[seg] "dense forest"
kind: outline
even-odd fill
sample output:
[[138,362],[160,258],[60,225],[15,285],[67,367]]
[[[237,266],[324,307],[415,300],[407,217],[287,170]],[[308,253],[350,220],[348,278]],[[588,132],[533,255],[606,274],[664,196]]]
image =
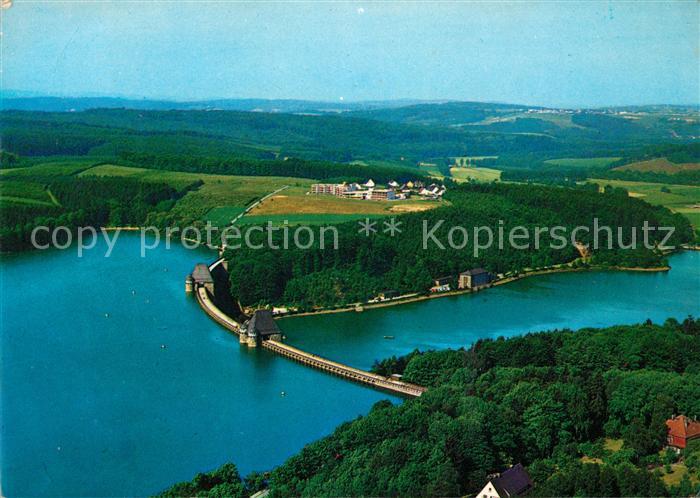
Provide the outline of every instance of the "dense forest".
[[413,165],[418,161],[430,157],[445,157],[475,153],[486,155],[502,152],[539,151],[557,151],[563,147],[557,140],[544,136],[492,133],[475,133],[444,127],[428,127],[339,116],[314,116],[223,111],[144,111],[113,109],[102,109],[73,113],[40,113],[5,111],[0,114],[3,121],[3,149],[24,155],[116,155],[126,152],[208,155],[223,156],[230,154],[257,158],[295,157],[346,162],[371,159],[400,162]]
[[233,175],[254,176],[276,176],[318,179],[320,181],[366,181],[368,177],[385,184],[392,180],[403,182],[410,180],[430,182],[429,178],[418,173],[416,169],[375,166],[366,166],[358,164],[335,163],[327,161],[314,161],[295,158],[268,160],[261,160],[237,157],[223,158],[176,155],[158,155],[138,153],[122,153],[120,157],[120,163],[125,165],[164,170]]
[[635,152],[630,152],[609,167],[613,168],[634,162],[643,161],[651,159],[665,157],[670,161],[677,164],[686,163],[700,162],[700,143],[690,143],[688,144],[659,144],[646,146]]
[[[397,406],[385,400],[376,404],[368,415],[339,426],[332,435],[311,444],[268,474],[254,473],[242,480],[233,463],[174,486],[160,496],[248,496],[261,488],[269,488],[271,497],[300,496],[458,496],[476,493],[486,483],[488,475],[519,462],[526,466],[535,486],[530,496],[690,496],[699,491],[700,469],[700,441],[696,441],[680,454],[662,451],[666,433],[665,420],[678,413],[691,415],[700,413],[700,321],[689,317],[681,323],[671,318],[662,325],[646,324],[598,329],[568,330],[534,333],[508,339],[482,339],[468,349],[421,352],[376,363],[375,370],[383,374],[402,373],[405,380],[429,386],[429,390],[419,398],[407,400]],[[659,476],[681,459],[688,473],[675,485],[666,486]],[[605,442],[613,440],[623,443],[613,450]]]
[[[678,144],[660,143],[634,148],[601,151],[597,151],[597,155],[601,157],[622,155],[619,159],[611,162],[605,166],[566,166],[546,163],[547,154],[539,153],[506,154],[490,161],[489,167],[494,167],[503,170],[501,178],[504,181],[527,182],[551,184],[573,184],[591,178],[601,178],[632,181],[696,185],[700,185],[700,173],[696,170],[689,170],[674,172],[622,170],[617,168],[632,163],[663,158],[675,164],[692,163],[700,162],[700,144],[694,143]],[[567,151],[568,157],[591,158],[590,152]]]
[[[149,182],[141,182],[133,179],[117,177],[94,177],[52,176],[42,179],[46,182],[44,188],[55,197],[56,205],[13,204],[11,208],[3,206],[0,217],[0,251],[17,251],[31,248],[31,235],[34,227],[45,226],[51,230],[62,225],[74,231],[79,227],[126,226],[141,226],[146,220],[149,213],[169,210],[177,200],[186,194],[189,190],[197,188],[201,183],[196,181],[182,189],[177,190],[165,183]],[[43,246],[49,242],[49,233],[43,230],[36,233],[36,242]],[[62,245],[68,236],[65,232],[58,231],[57,244]],[[42,177],[33,177],[33,181],[41,181]]]
[[[382,291],[393,290],[401,293],[426,292],[438,277],[451,276],[454,289],[457,273],[481,266],[495,274],[518,273],[531,269],[572,262],[579,256],[571,242],[562,247],[548,234],[543,234],[537,249],[532,239],[528,248],[515,248],[505,240],[502,249],[497,242],[475,255],[472,227],[491,227],[496,242],[500,225],[506,235],[515,226],[525,227],[533,235],[536,227],[589,227],[590,233],[580,232],[577,242],[593,245],[595,218],[600,226],[622,227],[622,239],[615,233],[600,232],[599,249],[594,252],[589,264],[634,267],[659,266],[663,257],[655,251],[643,248],[626,249],[632,238],[632,227],[636,227],[638,243],[641,247],[641,228],[646,220],[651,226],[672,226],[677,229],[667,244],[678,245],[692,240],[693,233],[689,223],[683,216],[630,197],[622,189],[609,189],[601,196],[596,186],[571,188],[507,184],[470,184],[449,188],[445,207],[421,213],[406,214],[396,218],[402,225],[402,233],[396,237],[380,232],[370,238],[357,233],[357,223],[337,224],[339,249],[335,251],[329,241],[323,249],[318,238],[311,249],[296,249],[293,244],[286,250],[240,248],[228,250],[232,296],[246,306],[269,304],[292,305],[304,310],[366,301]],[[459,225],[467,229],[468,239],[463,247],[454,250],[447,242],[449,228]],[[424,224],[433,228],[441,219],[444,223],[432,232],[445,248],[431,242],[423,249]],[[271,236],[276,245],[282,245],[282,233],[258,234],[261,242]],[[651,239],[658,243],[663,234],[657,232]]]
[[521,167],[532,162],[530,158],[583,157],[636,153],[644,147],[667,143],[671,140],[681,144],[689,141],[683,122],[665,119],[662,115],[649,115],[639,122],[590,111],[574,114],[561,114],[552,119],[535,114],[522,114],[525,108],[500,104],[449,103],[445,104],[427,104],[336,114],[303,115],[278,113],[200,110],[91,109],[77,112],[0,111],[3,124],[3,149],[20,155],[83,155],[116,157],[122,154],[188,155],[227,158],[231,156],[264,159],[291,157],[340,162],[359,160],[389,161],[397,165],[414,166],[420,161],[459,156],[497,156],[505,158],[499,165]]

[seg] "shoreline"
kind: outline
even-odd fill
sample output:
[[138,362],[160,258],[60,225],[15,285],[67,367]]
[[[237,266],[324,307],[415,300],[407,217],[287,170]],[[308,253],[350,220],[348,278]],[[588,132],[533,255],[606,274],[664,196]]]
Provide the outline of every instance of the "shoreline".
[[[598,266],[581,268],[565,267],[558,267],[531,271],[517,276],[508,277],[495,281],[488,285],[475,290],[469,289],[457,290],[425,295],[419,295],[374,303],[358,303],[340,308],[326,309],[296,313],[278,314],[274,319],[280,319],[350,312],[362,312],[368,310],[403,305],[434,299],[457,296],[482,292],[496,286],[504,285],[531,277],[562,273],[614,271],[630,272],[655,273],[667,272],[671,270],[671,266],[664,266],[647,268],[641,267],[623,267],[615,266],[609,267]],[[687,250],[700,250],[699,246],[698,248]]]

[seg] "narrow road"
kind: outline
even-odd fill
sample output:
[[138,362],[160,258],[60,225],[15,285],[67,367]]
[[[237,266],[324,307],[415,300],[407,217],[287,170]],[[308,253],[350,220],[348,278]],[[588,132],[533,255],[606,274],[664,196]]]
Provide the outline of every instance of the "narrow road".
[[267,199],[290,187],[286,185],[266,195],[257,201],[246,208],[243,212],[238,215],[231,221],[231,225],[235,224],[238,220],[247,214],[253,209],[258,206]]

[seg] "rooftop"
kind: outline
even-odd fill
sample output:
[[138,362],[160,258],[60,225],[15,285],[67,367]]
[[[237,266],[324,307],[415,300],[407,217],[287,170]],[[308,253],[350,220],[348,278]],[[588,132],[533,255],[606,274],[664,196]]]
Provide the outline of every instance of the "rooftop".
[[192,277],[196,283],[203,283],[201,284],[209,283],[213,283],[213,279],[211,275],[210,271],[208,267],[205,263],[197,263],[192,273]]
[[504,472],[498,477],[491,481],[501,497],[512,496],[516,496],[523,493],[533,485],[528,474],[525,470],[522,464],[518,463]]
[[687,439],[695,438],[700,436],[700,422],[694,420],[683,415],[679,415],[666,421],[669,433],[671,435]]
[[273,318],[272,312],[268,310],[257,310],[254,314],[249,324],[248,329],[250,331],[256,331],[258,335],[265,336],[276,334],[282,333]]
[[488,273],[488,271],[482,268],[476,268],[461,273],[461,275],[465,275],[472,276]]

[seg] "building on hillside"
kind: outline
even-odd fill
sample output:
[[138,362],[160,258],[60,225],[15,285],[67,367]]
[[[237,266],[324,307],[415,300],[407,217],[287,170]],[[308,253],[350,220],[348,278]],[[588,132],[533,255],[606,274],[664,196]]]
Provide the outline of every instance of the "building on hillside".
[[476,268],[460,273],[459,277],[458,286],[459,289],[476,289],[490,284],[493,279],[492,275],[486,270],[482,268]]
[[[271,339],[272,340],[280,341],[282,337],[281,331],[274,320],[272,312],[268,310],[258,310],[254,312],[253,316],[245,325],[245,337],[248,347],[256,347],[260,341]],[[241,336],[241,342],[243,342],[243,336]]]
[[450,284],[451,286],[452,276],[445,276],[434,280],[434,285],[430,289],[430,293],[446,292],[451,290]]
[[432,184],[426,187],[420,187],[418,190],[418,195],[427,198],[433,199],[437,199],[443,195],[446,190],[444,186],[440,185]]
[[394,180],[393,180],[388,183],[389,188],[390,187],[393,188],[397,188],[399,187],[399,183]]
[[312,184],[310,192],[316,195],[330,195],[332,190],[334,186],[333,184]]
[[372,200],[396,200],[396,195],[394,191],[389,189],[371,189],[369,192],[369,198]]
[[667,445],[679,451],[686,448],[688,441],[695,439],[700,438],[700,422],[697,421],[683,415],[679,415],[667,420],[666,425],[668,429],[667,438]]
[[376,186],[375,182],[371,179],[369,179],[364,185],[364,187],[368,188],[372,188]]
[[505,498],[523,495],[532,488],[532,482],[527,472],[521,464],[516,464],[501,474],[497,474],[488,481],[484,487],[476,496],[476,498]]
[[399,297],[399,292],[395,290],[387,290],[382,292],[377,295],[377,300],[381,300],[380,301],[392,299]]
[[371,194],[372,190],[366,190],[356,189],[354,190],[347,190],[340,195],[340,197],[352,199],[357,199],[364,200],[368,199]]
[[193,282],[194,286],[194,290],[200,287],[204,287],[210,294],[214,294],[214,281],[208,266],[204,263],[197,263],[191,275]]
[[312,184],[311,189],[311,193],[317,195],[330,195],[339,196],[343,194],[348,188],[346,184]]

